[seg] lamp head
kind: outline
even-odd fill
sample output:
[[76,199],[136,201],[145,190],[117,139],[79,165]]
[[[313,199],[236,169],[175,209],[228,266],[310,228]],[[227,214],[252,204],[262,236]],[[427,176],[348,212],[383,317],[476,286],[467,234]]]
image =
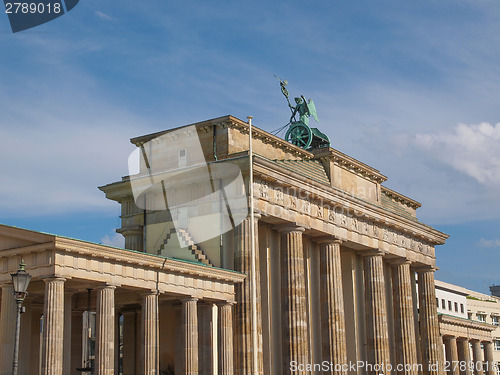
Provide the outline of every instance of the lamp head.
[[12,274],[11,275],[13,283],[14,294],[16,301],[23,301],[27,294],[27,290],[30,280],[32,276],[28,274],[25,270],[25,265],[23,260],[22,260],[16,273]]

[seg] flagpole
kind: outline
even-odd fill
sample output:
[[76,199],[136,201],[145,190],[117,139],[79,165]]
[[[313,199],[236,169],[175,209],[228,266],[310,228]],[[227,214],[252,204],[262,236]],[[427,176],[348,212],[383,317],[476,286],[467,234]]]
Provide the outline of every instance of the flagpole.
[[253,116],[248,116],[249,134],[249,193],[250,197],[249,201],[250,209],[250,230],[251,240],[250,238],[251,246],[251,268],[250,272],[251,280],[250,279],[251,285],[250,287],[251,291],[251,329],[252,333],[251,337],[252,341],[252,374],[258,375],[258,359],[257,336],[258,335],[257,328],[257,310],[256,305],[257,301],[256,288],[256,260],[255,237],[255,233],[254,202],[253,177],[253,160],[252,137],[252,120]]

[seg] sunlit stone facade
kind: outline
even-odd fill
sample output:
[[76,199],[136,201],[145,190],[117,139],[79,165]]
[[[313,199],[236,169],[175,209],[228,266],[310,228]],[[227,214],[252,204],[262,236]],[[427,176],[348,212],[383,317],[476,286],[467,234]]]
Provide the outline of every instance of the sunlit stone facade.
[[[26,348],[22,365],[33,369],[25,373],[62,374],[65,367],[75,374],[83,365],[81,351],[82,330],[78,330],[84,310],[97,313],[95,374],[155,374],[172,370],[177,374],[252,374],[307,374],[311,373],[374,374],[444,374],[443,343],[439,328],[434,282],[435,246],[446,242],[446,235],[418,221],[415,214],[419,203],[381,185],[387,178],[377,170],[331,148],[303,150],[273,135],[253,127],[254,225],[248,217],[231,230],[202,241],[196,241],[196,232],[200,225],[195,217],[182,218],[177,212],[142,209],[134,199],[129,176],[101,188],[107,198],[118,202],[122,208],[120,233],[125,236],[125,250],[7,227],[0,227],[0,249],[2,300],[0,322],[1,374],[9,374],[12,336],[11,318],[13,306],[8,283],[22,256],[33,278],[28,301],[29,318],[23,321],[21,345]],[[244,189],[232,193],[245,195],[249,190],[248,124],[230,116],[193,124],[189,131],[177,133],[171,147],[165,150],[165,157],[182,168],[189,168],[189,137],[197,137],[209,165],[237,165],[243,177]],[[169,196],[186,203],[189,211],[218,221],[220,217],[210,215],[214,202],[198,200],[202,188],[192,174],[183,184],[169,187]],[[131,139],[138,148],[168,131]],[[53,322],[41,332],[35,328],[42,314]],[[252,231],[255,245],[256,274],[252,274]],[[174,237],[172,222],[174,218],[183,224]],[[228,185],[222,179],[210,182],[213,188]],[[398,364],[415,366],[404,370],[397,369]],[[252,290],[252,278],[256,281],[256,290]],[[45,343],[38,352],[38,342]]]

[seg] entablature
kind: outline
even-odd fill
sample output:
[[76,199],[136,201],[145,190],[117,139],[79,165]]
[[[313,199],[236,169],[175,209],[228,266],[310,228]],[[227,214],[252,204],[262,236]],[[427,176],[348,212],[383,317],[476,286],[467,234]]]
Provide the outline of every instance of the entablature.
[[354,242],[358,241],[369,247],[382,248],[400,255],[406,251],[418,253],[430,259],[435,259],[434,246],[445,242],[447,235],[419,222],[383,209],[379,206],[350,195],[337,189],[312,181],[301,176],[279,168],[263,159],[256,158],[255,167],[254,195],[256,199],[256,207],[267,215],[279,217],[286,221],[294,221],[325,234],[333,234],[334,230],[338,238]]

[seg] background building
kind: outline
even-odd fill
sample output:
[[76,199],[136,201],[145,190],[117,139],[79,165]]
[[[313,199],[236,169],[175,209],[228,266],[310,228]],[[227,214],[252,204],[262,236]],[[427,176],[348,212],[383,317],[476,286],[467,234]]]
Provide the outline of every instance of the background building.
[[[460,368],[454,368],[452,362],[457,361],[472,362],[474,368],[470,369],[470,373],[479,374],[491,372],[497,373],[500,369],[500,345],[499,336],[500,298],[490,296],[461,287],[436,280],[436,300],[440,322],[440,328],[444,343],[445,357],[450,364],[448,369],[450,374],[456,374],[460,373]],[[490,370],[491,363],[496,365]]]

